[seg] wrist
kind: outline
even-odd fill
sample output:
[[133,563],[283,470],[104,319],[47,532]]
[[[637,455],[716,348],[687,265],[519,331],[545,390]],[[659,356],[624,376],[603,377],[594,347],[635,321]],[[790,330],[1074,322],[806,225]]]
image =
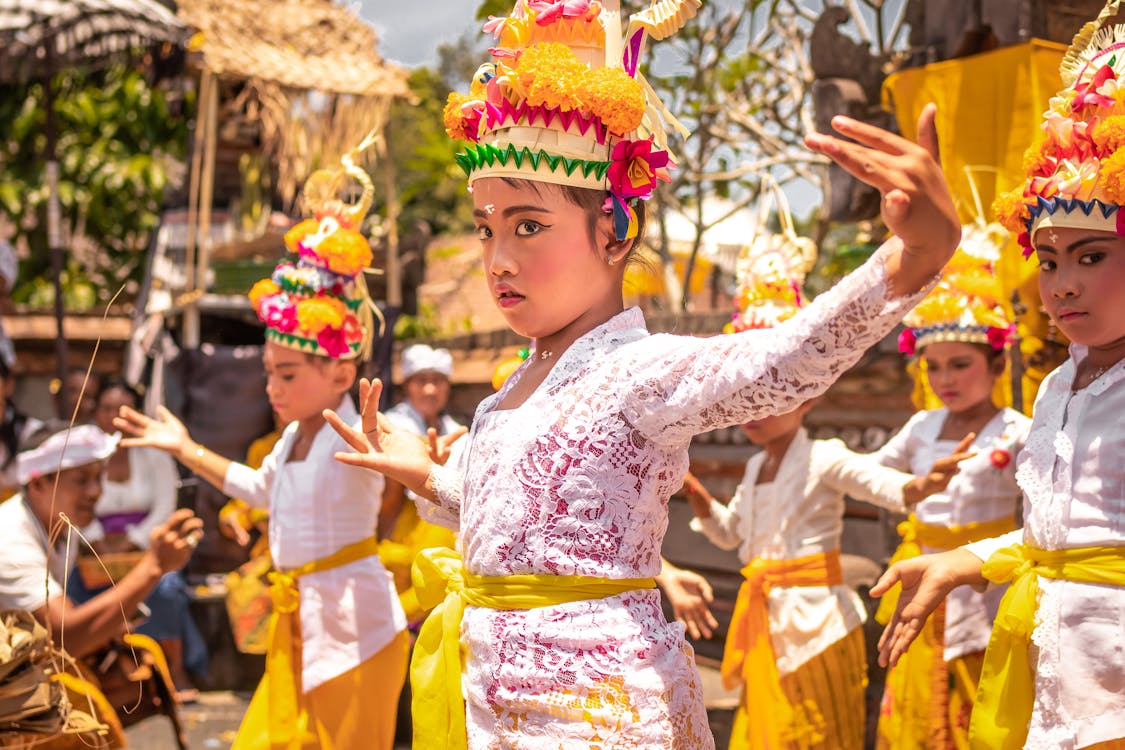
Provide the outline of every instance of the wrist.
[[202,465],[206,449],[201,445],[191,440],[187,440],[181,447],[177,459],[193,473],[198,473]]
[[135,567],[134,570],[136,574],[142,576],[147,583],[155,583],[162,577],[165,571],[163,569],[158,558],[150,547],[145,553]]

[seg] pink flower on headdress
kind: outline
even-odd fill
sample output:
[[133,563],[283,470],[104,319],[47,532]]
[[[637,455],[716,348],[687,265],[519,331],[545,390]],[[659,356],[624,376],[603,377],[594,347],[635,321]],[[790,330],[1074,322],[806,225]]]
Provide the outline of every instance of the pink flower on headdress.
[[1115,103],[1114,94],[1118,88],[1118,82],[1113,68],[1108,65],[1102,65],[1087,83],[1076,86],[1074,99],[1071,104],[1072,111],[1078,112],[1088,105],[1092,105],[1104,108],[1112,107]]
[[535,20],[537,25],[545,26],[550,24],[559,18],[575,18],[585,16],[590,8],[591,0],[529,0],[528,5],[530,9],[536,12]]
[[908,328],[903,330],[898,339],[898,347],[900,352],[909,356],[914,356],[916,347],[916,340],[915,335],[912,329]]
[[669,176],[661,170],[669,164],[669,153],[663,150],[653,151],[653,142],[651,138],[634,141],[620,141],[613,148],[608,174],[611,192],[624,199],[635,197],[646,199],[651,196],[658,180],[669,181]]
[[326,328],[321,330],[317,337],[318,344],[323,348],[328,356],[334,358],[338,358],[349,353],[349,347],[347,343],[343,328]]
[[1006,327],[989,327],[986,333],[988,342],[991,348],[997,351],[1003,350],[1012,336],[1013,336],[1016,330],[1015,324],[1011,324]]
[[267,326],[284,333],[291,333],[297,329],[297,321],[295,307],[288,305],[284,306],[271,306],[266,309],[263,317],[263,321]]
[[1002,469],[1008,466],[1011,461],[1011,453],[1005,449],[999,448],[991,450],[989,457],[991,465],[998,469]]

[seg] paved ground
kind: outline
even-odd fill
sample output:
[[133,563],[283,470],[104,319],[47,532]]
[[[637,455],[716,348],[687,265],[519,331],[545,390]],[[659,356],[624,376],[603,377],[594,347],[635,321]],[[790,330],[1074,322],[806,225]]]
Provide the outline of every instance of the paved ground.
[[[191,750],[228,750],[249,701],[249,693],[219,692],[206,692],[201,695],[199,702],[181,707],[181,717]],[[726,747],[733,706],[737,704],[737,695],[723,691],[717,670],[706,666],[700,666],[712,728],[716,733],[717,747]],[[128,729],[126,733],[132,750],[175,750],[176,746],[170,722],[163,716],[153,716]],[[396,746],[396,750],[409,750],[409,742]]]

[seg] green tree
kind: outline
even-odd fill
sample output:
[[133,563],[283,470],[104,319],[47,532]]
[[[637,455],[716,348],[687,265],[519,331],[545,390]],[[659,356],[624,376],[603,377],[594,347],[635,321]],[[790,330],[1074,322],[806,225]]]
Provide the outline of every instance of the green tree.
[[[58,135],[59,192],[64,238],[69,238],[64,292],[70,309],[82,309],[105,303],[123,284],[134,286],[140,275],[152,230],[157,226],[164,189],[184,172],[183,159],[188,138],[187,117],[171,109],[168,94],[149,85],[138,70],[118,65],[93,75],[70,70],[55,77],[55,117]],[[42,83],[0,87],[0,212],[17,230],[15,241],[25,240],[30,252],[21,267],[21,283],[13,293],[14,300],[44,307],[52,304],[54,291],[45,281],[50,273],[46,231],[47,188],[44,176],[45,126],[45,92]]]

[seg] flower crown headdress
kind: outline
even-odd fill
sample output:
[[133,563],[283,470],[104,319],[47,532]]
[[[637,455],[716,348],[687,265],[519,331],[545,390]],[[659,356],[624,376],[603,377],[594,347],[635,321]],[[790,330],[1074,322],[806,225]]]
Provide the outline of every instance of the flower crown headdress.
[[508,17],[491,17],[484,27],[498,42],[490,51],[493,60],[478,67],[468,96],[451,92],[443,114],[448,135],[472,144],[456,158],[471,182],[485,176],[513,177],[608,191],[605,211],[612,212],[618,241],[637,236],[636,200],[649,198],[659,180],[668,180],[666,169],[675,162],[667,147],[665,129],[670,126],[686,138],[687,130],[664,108],[638,69],[648,38],[660,40],[679,30],[697,12],[702,0],[654,0],[647,10],[631,15],[623,38],[618,0],[519,0]]
[[981,222],[963,226],[961,245],[943,269],[941,278],[935,287],[904,319],[906,327],[899,339],[899,350],[910,357],[929,344],[946,341],[985,344],[998,351],[1004,349],[1016,329],[1003,305],[1003,289],[994,269],[1007,239],[1006,229],[998,224]]
[[[769,174],[762,174],[755,235],[751,242],[740,251],[735,270],[737,288],[734,301],[738,310],[723,331],[733,333],[756,328],[770,328],[794,316],[806,301],[802,295],[802,286],[808,272],[812,270],[817,258],[817,247],[811,239],[796,235],[785,194]],[[781,231],[776,233],[765,231],[771,205],[776,207]]]
[[[258,281],[248,293],[252,306],[266,326],[266,339],[294,349],[335,359],[366,358],[370,352],[375,317],[382,317],[369,296],[364,276],[374,257],[369,242],[358,230],[372,203],[374,187],[369,175],[354,163],[354,157],[375,143],[376,136],[373,131],[363,142],[341,159],[341,166],[319,170],[309,176],[302,192],[305,210],[313,215],[293,226],[285,235],[285,244],[298,260],[280,263],[269,278]],[[359,199],[350,205],[337,197],[349,176],[363,186]]]
[[1042,124],[1046,138],[1026,151],[1023,162],[1027,177],[1022,186],[997,198],[992,207],[999,221],[1009,230],[1018,234],[1025,257],[1031,255],[1033,234],[1043,227],[1069,227],[1114,232],[1125,237],[1125,214],[1118,209],[1125,203],[1125,24],[1103,28],[1105,21],[1117,13],[1120,0],[1110,0],[1096,19],[1084,25],[1075,37],[1059,68],[1064,88],[1051,99]]

